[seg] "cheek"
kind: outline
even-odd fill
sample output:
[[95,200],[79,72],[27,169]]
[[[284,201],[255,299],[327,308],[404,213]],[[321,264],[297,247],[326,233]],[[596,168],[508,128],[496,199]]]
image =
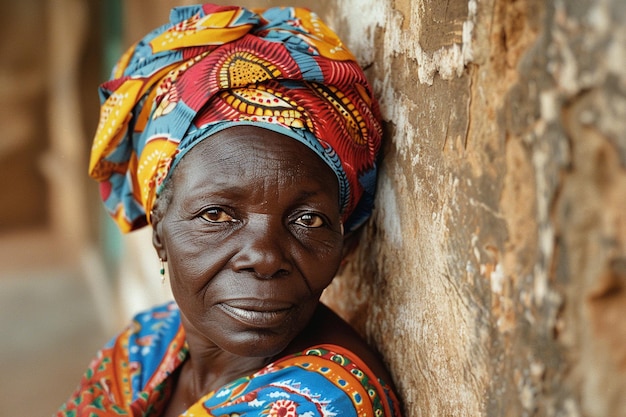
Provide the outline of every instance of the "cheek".
[[175,227],[169,227],[166,236],[166,245],[170,277],[174,291],[179,287],[189,287],[197,291],[200,287],[205,286],[212,276],[226,264],[229,258],[225,245],[214,244],[215,240],[208,240],[203,236],[188,228],[179,230]]
[[340,238],[330,241],[322,247],[317,247],[315,251],[307,250],[303,250],[303,257],[307,259],[299,263],[299,269],[309,282],[309,284],[314,292],[321,292],[331,283],[339,268],[342,258],[342,236]]

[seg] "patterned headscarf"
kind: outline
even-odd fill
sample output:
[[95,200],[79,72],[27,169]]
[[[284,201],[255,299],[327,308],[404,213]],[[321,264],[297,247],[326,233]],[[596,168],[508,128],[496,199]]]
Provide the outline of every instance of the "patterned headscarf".
[[376,158],[382,135],[377,104],[373,98],[371,88],[355,59],[338,38],[314,13],[302,8],[273,8],[256,12],[238,7],[205,4],[172,9],[169,23],[152,32],[128,50],[114,68],[112,79],[99,87],[102,105],[99,125],[94,139],[89,169],[90,175],[100,182],[101,195],[107,209],[123,232],[127,232],[146,225],[154,202],[164,183],[185,153],[200,141],[223,129],[234,125],[249,124],[273,130],[304,143],[329,165],[338,177],[344,227],[349,232],[365,222],[371,211],[376,178]]

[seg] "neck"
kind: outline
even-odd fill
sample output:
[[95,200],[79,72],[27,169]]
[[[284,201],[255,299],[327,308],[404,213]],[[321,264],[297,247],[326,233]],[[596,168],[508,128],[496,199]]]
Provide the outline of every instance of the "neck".
[[191,379],[194,396],[198,398],[207,393],[213,391],[230,382],[240,377],[252,374],[267,365],[271,360],[267,358],[243,357],[226,352],[218,348],[199,352],[193,349],[190,343],[189,348],[189,360],[188,362],[191,374]]
[[186,330],[191,326],[185,326],[189,352],[189,356],[181,371],[178,383],[185,387],[185,391],[196,400],[208,393],[240,377],[252,374],[270,363],[273,358],[240,356],[224,350],[215,344],[207,343],[207,339]]

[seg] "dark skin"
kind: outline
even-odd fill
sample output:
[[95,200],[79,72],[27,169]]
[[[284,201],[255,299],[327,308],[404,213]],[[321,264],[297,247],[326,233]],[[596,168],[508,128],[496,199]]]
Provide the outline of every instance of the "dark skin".
[[160,258],[167,261],[172,291],[180,310],[189,348],[189,357],[172,377],[173,393],[163,416],[178,416],[204,395],[239,377],[251,374],[277,359],[318,344],[336,344],[352,350],[380,377],[388,383],[392,381],[381,362],[352,328],[318,300],[336,274],[343,256],[344,242],[336,175],[322,160],[304,145],[279,133],[253,126],[238,126],[224,130],[195,146],[181,161],[170,180],[168,198],[158,198],[153,215],[153,242]]

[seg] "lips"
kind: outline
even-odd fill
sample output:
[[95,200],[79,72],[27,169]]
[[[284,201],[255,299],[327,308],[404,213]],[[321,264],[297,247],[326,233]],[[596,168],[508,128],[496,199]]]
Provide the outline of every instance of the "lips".
[[260,300],[237,300],[219,303],[218,307],[229,316],[242,323],[253,327],[262,328],[268,328],[277,327],[284,323],[294,308],[294,304],[271,302],[267,302]]

